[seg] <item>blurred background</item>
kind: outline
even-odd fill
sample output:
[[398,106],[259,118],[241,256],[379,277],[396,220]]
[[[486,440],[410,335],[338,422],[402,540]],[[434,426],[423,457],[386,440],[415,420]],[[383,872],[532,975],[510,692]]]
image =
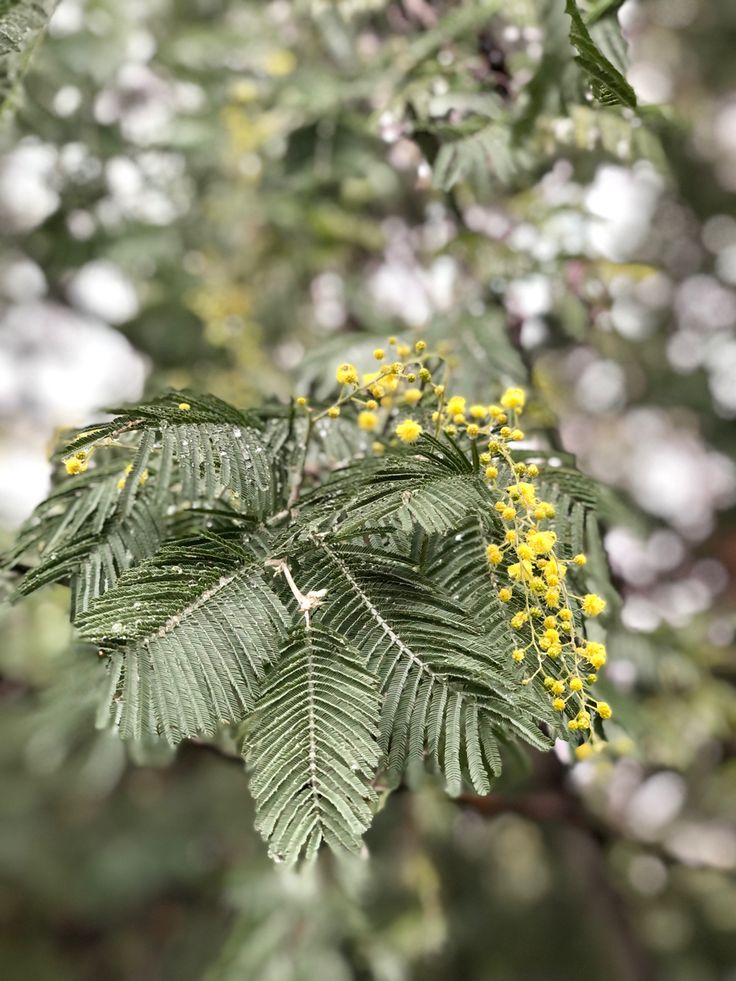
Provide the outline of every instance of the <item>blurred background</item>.
[[538,393],[537,420],[553,443],[613,490],[604,541],[620,596],[604,695],[616,707],[615,754],[568,767],[558,755],[512,757],[492,798],[447,801],[434,786],[390,797],[368,837],[371,862],[322,863],[303,877],[271,866],[255,833],[243,767],[206,746],[187,746],[174,759],[96,731],[85,678],[99,666],[74,649],[61,588],[0,609],[0,964],[8,981],[344,981],[568,981],[736,981],[736,440],[736,5],[730,0],[634,0],[584,4],[613,63],[623,56],[617,18],[628,42],[628,76],[640,111],[602,108],[590,98],[572,59],[561,2],[525,0],[507,4],[401,1],[61,0],[0,137],[0,537],[3,546],[49,487],[48,451],[59,429],[94,420],[103,408],[172,386],[209,390],[242,406],[300,391],[326,391],[335,361],[364,359],[389,333],[450,340],[464,388],[492,398],[499,383],[527,383]]

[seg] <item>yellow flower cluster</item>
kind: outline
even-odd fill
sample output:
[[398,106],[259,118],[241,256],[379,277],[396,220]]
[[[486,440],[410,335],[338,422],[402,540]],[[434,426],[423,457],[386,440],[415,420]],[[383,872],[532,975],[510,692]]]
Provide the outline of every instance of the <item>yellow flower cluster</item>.
[[[582,760],[604,743],[592,727],[595,716],[606,721],[613,713],[608,703],[597,701],[589,692],[606,660],[605,644],[582,637],[582,617],[596,618],[606,610],[606,600],[594,593],[576,594],[569,582],[568,571],[584,567],[588,559],[582,553],[563,560],[554,526],[555,506],[539,497],[535,479],[540,475],[538,466],[515,461],[506,443],[518,437],[518,418],[527,403],[523,389],[509,388],[502,396],[498,406],[488,409],[489,419],[501,428],[491,435],[488,450],[479,457],[490,485],[501,496],[494,507],[504,527],[502,541],[489,543],[485,554],[499,584],[497,599],[510,608],[509,623],[519,639],[510,653],[512,660],[526,669],[521,683],[527,685],[539,677],[550,697],[552,709],[567,715],[567,728],[584,739],[575,756]],[[464,400],[453,396],[445,409],[455,419],[466,414]],[[502,468],[513,477],[505,487],[499,487],[496,481]],[[477,419],[478,407],[472,407],[469,413]]]
[[[469,401],[464,395],[449,392],[443,375],[444,358],[421,341],[411,346],[393,337],[372,352],[379,367],[362,375],[353,363],[339,364],[335,377],[342,390],[336,403],[313,418],[337,418],[344,406],[353,406],[360,431],[377,435],[372,451],[380,456],[391,443],[415,445],[426,430],[464,442],[497,499],[495,509],[503,529],[498,541],[488,543],[486,552],[499,600],[508,610],[509,624],[518,637],[509,657],[523,670],[522,684],[527,685],[537,679],[549,696],[552,709],[565,714],[568,730],[583,740],[575,754],[582,760],[604,744],[594,727],[595,718],[610,719],[611,707],[593,696],[590,690],[606,660],[605,644],[585,638],[584,619],[598,617],[607,607],[604,599],[593,593],[576,594],[570,581],[588,562],[583,553],[567,558],[555,532],[555,505],[539,495],[539,465],[515,460],[510,445],[526,438],[519,421],[528,401],[524,388],[508,387],[494,404]],[[295,404],[313,413],[304,397]]]
[[88,469],[89,461],[92,453],[85,450],[80,450],[64,460],[65,470],[68,475],[73,476],[83,473]]
[[[426,416],[428,407],[436,408],[438,396],[432,383],[432,374],[426,363],[431,356],[427,351],[427,342],[420,340],[411,345],[400,342],[396,337],[390,337],[385,347],[377,347],[372,354],[379,365],[376,369],[362,374],[354,364],[346,361],[336,367],[335,379],[341,390],[336,402],[323,411],[315,413],[304,395],[295,398],[295,406],[306,411],[314,419],[338,419],[344,407],[351,406],[357,409],[356,423],[361,431],[379,436],[371,447],[374,455],[383,455],[387,443],[393,441],[410,445],[416,443],[424,432],[425,427],[414,414]],[[412,414],[405,416],[406,409]]]

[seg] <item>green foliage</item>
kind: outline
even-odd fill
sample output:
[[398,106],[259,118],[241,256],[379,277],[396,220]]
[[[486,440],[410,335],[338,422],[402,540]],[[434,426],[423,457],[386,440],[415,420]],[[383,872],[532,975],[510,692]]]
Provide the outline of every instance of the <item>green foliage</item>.
[[[570,39],[577,52],[577,60],[581,68],[589,78],[596,99],[606,106],[622,105],[634,109],[637,104],[636,95],[619,68],[610,60],[596,44],[581,13],[577,0],[566,0],[566,11],[571,19]],[[610,8],[615,8],[618,4],[606,4]],[[613,36],[607,32],[606,36],[609,40]],[[620,46],[616,40],[616,49]]]
[[12,98],[37,44],[41,39],[47,23],[59,0],[0,0],[0,116]]
[[[155,401],[116,411],[113,420],[80,430],[56,456],[79,474],[63,479],[25,526],[7,562],[38,556],[17,586],[23,596],[52,581],[73,586],[72,618],[81,639],[97,646],[109,672],[97,719],[140,747],[162,739],[174,746],[183,739],[213,739],[226,728],[239,734],[258,808],[258,827],[275,857],[288,862],[314,855],[321,843],[355,852],[371,817],[377,779],[389,788],[416,779],[426,767],[442,776],[448,794],[459,795],[465,786],[486,795],[501,769],[504,744],[517,739],[544,750],[555,733],[564,735],[537,676],[525,687],[507,658],[514,641],[497,595],[501,572],[490,569],[486,545],[503,540],[504,528],[494,507],[517,476],[503,460],[497,489],[482,478],[475,446],[425,433],[413,448],[389,443],[387,455],[373,459],[361,452],[354,419],[332,420],[344,435],[335,446],[316,426],[276,408],[245,414],[216,399],[172,392]],[[564,558],[583,548],[586,518],[598,505],[595,486],[572,469],[547,467],[540,486],[556,504],[558,541]],[[330,447],[353,457],[347,466],[329,458]],[[311,486],[301,489],[309,467]]]
[[254,736],[248,741],[247,757],[254,772],[249,786],[257,804],[257,828],[268,841],[271,854],[280,861],[293,862],[302,855],[313,858],[323,840],[336,850],[358,851],[362,835],[373,818],[369,804],[376,798],[371,783],[379,758],[376,723],[380,695],[375,675],[367,670],[359,653],[347,645],[345,636],[317,627],[296,630],[279,652],[276,666],[264,685],[249,726]]

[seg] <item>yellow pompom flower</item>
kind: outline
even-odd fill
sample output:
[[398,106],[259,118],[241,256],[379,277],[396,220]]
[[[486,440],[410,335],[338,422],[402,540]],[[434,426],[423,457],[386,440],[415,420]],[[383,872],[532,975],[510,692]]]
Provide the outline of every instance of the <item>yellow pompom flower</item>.
[[341,413],[340,407],[335,405],[328,408],[327,412],[327,416],[332,419],[338,418]]
[[536,503],[536,492],[534,487],[531,483],[525,482],[519,482],[508,487],[507,492],[516,499],[521,501],[527,509],[533,508]]
[[553,709],[560,712],[564,711],[565,707],[565,703],[564,699],[557,697],[552,701],[552,705]]
[[577,566],[581,567],[586,565],[587,561],[587,557],[582,553],[577,553],[573,558],[573,563]]
[[487,408],[483,405],[475,404],[470,407],[469,413],[472,418],[478,420],[484,420],[487,415]]
[[593,754],[593,749],[589,743],[583,743],[575,749],[575,756],[578,761],[583,761],[589,759]]
[[601,597],[596,594],[589,593],[584,596],[581,604],[584,613],[590,617],[597,617],[604,611],[607,605],[606,601]]
[[586,645],[583,651],[583,655],[597,671],[606,664],[607,657],[607,653],[605,645],[601,643],[593,641],[587,641]]
[[545,555],[552,551],[556,543],[557,539],[556,533],[551,531],[532,531],[527,536],[527,542],[537,555]]
[[406,404],[413,406],[417,404],[422,398],[422,391],[417,388],[408,388],[403,397]]
[[449,414],[453,416],[462,415],[465,411],[467,400],[461,396],[452,396],[447,403],[447,410]]
[[496,566],[500,564],[504,555],[498,545],[492,543],[487,546],[486,551],[488,560],[492,565]]
[[358,372],[355,366],[349,363],[344,363],[339,366],[336,371],[336,379],[339,384],[344,385],[358,385]]
[[378,361],[382,361],[385,357],[385,350],[382,348],[378,348],[373,351],[373,357]]
[[513,594],[511,589],[504,587],[498,591],[498,597],[500,601],[505,603],[510,601]]
[[188,402],[182,402],[178,404],[178,409],[182,411],[187,411],[191,410],[191,406]]
[[466,432],[467,436],[471,439],[475,439],[479,436],[481,431],[479,425],[472,423],[467,426]]
[[570,680],[569,685],[570,689],[575,692],[580,692],[583,688],[583,681],[579,678],[575,677]]
[[611,708],[608,703],[603,701],[597,703],[596,708],[597,713],[602,719],[606,720],[611,718],[613,713]]
[[524,408],[526,401],[526,394],[523,388],[511,387],[504,392],[500,400],[501,406],[506,409],[521,412]]
[[372,432],[376,430],[379,422],[378,416],[373,411],[363,411],[359,413],[357,421],[360,429],[367,432]]
[[424,352],[427,347],[427,343],[423,340],[418,340],[415,344],[414,348],[415,348],[416,353],[420,354]]
[[564,693],[565,687],[564,683],[559,680],[555,680],[550,689],[555,695],[560,695]]
[[307,398],[303,396],[298,396],[295,401],[298,407],[303,408],[307,406],[308,402]]
[[486,468],[485,473],[486,478],[490,480],[494,480],[498,475],[498,469],[494,466],[491,465]]
[[512,659],[518,663],[524,660],[525,656],[525,652],[519,648],[517,648],[512,651]]
[[510,622],[512,627],[515,629],[521,629],[528,619],[528,615],[524,612],[518,612],[512,617]]
[[407,419],[397,425],[395,429],[395,433],[402,442],[408,444],[412,444],[416,442],[422,434],[423,430],[421,425],[413,419]]
[[511,521],[515,519],[517,515],[517,511],[512,507],[505,507],[501,513],[501,517],[506,521]]
[[66,472],[69,475],[77,475],[85,471],[87,468],[86,462],[74,456],[64,461]]

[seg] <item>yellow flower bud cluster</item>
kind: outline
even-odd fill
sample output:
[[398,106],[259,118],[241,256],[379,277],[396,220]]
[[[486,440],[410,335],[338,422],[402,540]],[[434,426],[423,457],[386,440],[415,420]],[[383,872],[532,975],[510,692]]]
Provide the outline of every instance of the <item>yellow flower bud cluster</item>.
[[584,759],[603,745],[600,722],[611,718],[611,707],[590,694],[608,657],[604,643],[586,638],[587,624],[606,611],[606,599],[580,588],[577,580],[585,574],[587,558],[583,552],[571,556],[555,530],[556,508],[553,500],[544,499],[541,465],[516,458],[513,445],[526,437],[518,422],[527,405],[527,393],[522,387],[508,387],[493,404],[477,401],[448,389],[445,376],[439,376],[443,361],[441,354],[428,352],[425,341],[411,346],[393,337],[373,351],[378,368],[362,375],[352,363],[343,363],[336,369],[336,380],[344,389],[338,401],[321,415],[336,419],[342,406],[351,405],[357,410],[355,418],[359,430],[377,435],[371,451],[380,456],[391,446],[415,446],[427,431],[456,440],[472,458],[496,500],[492,520],[499,534],[487,543],[485,555],[496,597],[516,638],[509,654],[524,686],[537,682],[548,695],[551,709],[560,714],[568,731],[578,744],[575,758]]

